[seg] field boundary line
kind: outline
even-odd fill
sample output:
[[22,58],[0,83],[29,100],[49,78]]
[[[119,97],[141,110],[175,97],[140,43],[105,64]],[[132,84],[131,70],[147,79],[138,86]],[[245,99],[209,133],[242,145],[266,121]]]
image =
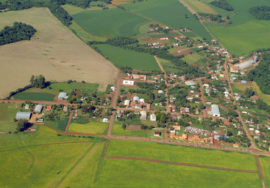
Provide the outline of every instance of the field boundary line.
[[190,163],[177,162],[169,161],[160,160],[145,158],[132,157],[114,156],[106,156],[106,158],[112,159],[116,159],[133,160],[144,161],[151,162],[167,164],[182,166],[187,166],[201,168],[211,169],[215,170],[232,171],[240,172],[253,173],[257,173],[257,170],[253,170],[235,169],[227,168],[211,166],[202,165]]
[[73,110],[72,110],[69,115],[69,118],[65,129],[65,133],[67,133],[72,119],[74,112]]
[[266,188],[264,180],[264,178],[261,166],[260,161],[258,155],[254,155],[254,157],[255,157],[258,170],[258,171],[260,178],[262,186],[262,188]]

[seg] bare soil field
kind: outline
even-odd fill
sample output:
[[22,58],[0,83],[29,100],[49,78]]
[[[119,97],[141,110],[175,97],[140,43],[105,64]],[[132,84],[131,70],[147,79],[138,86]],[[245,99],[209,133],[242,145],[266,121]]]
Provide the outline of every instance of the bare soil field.
[[118,74],[118,69],[107,60],[91,48],[89,47],[78,38],[58,20],[53,16],[47,8],[33,8],[28,10],[5,12],[7,13],[0,13],[0,29],[8,25],[12,25],[16,21],[32,25],[38,31],[30,41],[23,41],[11,44],[0,46],[0,98],[8,95],[10,91],[16,90],[18,88],[23,87],[29,83],[31,75],[43,74],[47,80],[64,81],[70,80],[85,81],[91,83],[97,83],[101,85],[99,89],[104,90],[108,84],[114,82]]

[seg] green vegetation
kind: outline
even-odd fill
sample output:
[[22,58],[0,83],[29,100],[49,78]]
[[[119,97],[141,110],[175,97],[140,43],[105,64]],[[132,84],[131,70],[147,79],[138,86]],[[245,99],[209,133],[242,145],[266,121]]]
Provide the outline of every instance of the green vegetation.
[[88,122],[82,123],[76,121],[76,120],[71,123],[69,128],[69,132],[77,132],[84,133],[101,134],[105,134],[108,126],[108,123],[98,122]]
[[65,118],[60,120],[46,121],[45,124],[46,125],[56,130],[63,131],[65,131],[66,125],[67,127],[68,118]]
[[59,4],[55,2],[51,1],[53,2],[47,7],[50,9],[51,13],[55,15],[64,25],[69,26],[72,22],[72,18],[65,9],[60,6],[61,4],[61,3]]
[[213,0],[215,1],[211,2],[212,5],[225,10],[229,11],[233,11],[234,10],[232,6],[226,1],[228,0]]
[[133,51],[128,49],[125,49],[118,47],[106,44],[100,44],[98,45],[94,45],[94,46],[102,55],[108,59],[119,68],[124,67],[130,67],[137,70],[146,71],[157,71],[160,69],[159,68],[153,56],[150,55],[146,53]]
[[142,18],[118,8],[112,8],[114,9],[104,10],[85,11],[74,15],[74,21],[78,24],[86,31],[92,34],[99,36],[111,37],[122,36],[128,36],[137,34],[139,31],[140,26],[146,23],[147,21],[143,18]]
[[149,0],[147,1],[143,1],[135,3],[128,4],[122,6],[129,10],[137,13],[144,16],[167,25],[176,29],[185,28],[190,28],[194,33],[202,38],[209,40],[211,39],[211,37],[207,31],[206,31],[197,18],[193,15],[177,0],[168,0],[164,1],[160,0]]
[[16,42],[24,40],[30,40],[32,36],[36,33],[36,29],[29,25],[23,23],[17,22],[15,22],[12,27],[8,26],[7,26],[2,30],[0,32],[0,45],[2,45]]
[[270,7],[268,6],[260,6],[258,7],[254,7],[250,9],[250,13],[257,19],[262,20],[270,20]]
[[135,157],[155,159],[160,160],[180,162],[191,163],[211,166],[215,166],[227,168],[257,170],[256,163],[255,158],[251,155],[234,152],[228,152],[215,150],[211,150],[198,148],[181,146],[161,144],[148,142],[126,141],[116,140],[112,140],[108,149],[107,156],[116,156]]
[[193,53],[191,54],[190,54],[184,57],[183,60],[184,60],[189,64],[193,64],[200,60],[202,57],[202,56],[197,53]]
[[[258,1],[248,0],[236,0],[238,1],[231,0],[227,0],[229,4],[231,4],[234,9],[235,15],[230,18],[232,24],[227,25],[221,24],[207,23],[205,24],[209,29],[212,34],[222,43],[224,47],[228,49],[230,53],[239,56],[246,54],[254,50],[257,50],[263,48],[269,48],[269,44],[270,40],[268,36],[270,35],[270,25],[269,21],[263,20],[257,20],[254,16],[249,13],[249,9],[253,7],[258,6]],[[265,0],[260,0],[260,5],[270,6],[270,2]]]
[[54,101],[54,99],[55,95],[51,93],[42,92],[38,93],[40,92],[33,92],[23,91],[25,92],[18,93],[13,96],[14,99],[24,100],[28,100],[43,101]]
[[17,111],[17,105],[15,104],[0,104],[0,132],[4,132],[15,131],[17,125],[15,121],[14,123],[14,119]]
[[57,92],[62,91],[69,93],[70,93],[74,90],[81,90],[83,93],[96,92],[98,88],[98,84],[94,84],[82,82],[69,81],[67,82],[61,82],[51,83],[50,86],[46,89],[52,90]]
[[270,158],[268,157],[260,157],[260,160],[262,168],[264,179],[266,187],[269,187],[270,185]]
[[127,136],[143,137],[146,137],[150,134],[146,131],[148,130],[128,130],[124,129],[122,124],[118,122],[114,123],[114,124],[112,132],[112,135]]

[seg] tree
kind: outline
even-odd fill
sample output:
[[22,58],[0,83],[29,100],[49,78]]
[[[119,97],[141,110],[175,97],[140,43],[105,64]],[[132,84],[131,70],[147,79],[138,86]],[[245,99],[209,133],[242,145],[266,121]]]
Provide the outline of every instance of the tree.
[[19,120],[17,125],[17,129],[16,127],[17,131],[23,131],[29,128],[31,125],[31,124],[27,122],[29,121],[24,120]]
[[44,88],[46,85],[46,81],[44,76],[42,75],[40,75],[36,76],[32,75],[30,81],[31,86],[37,88]]

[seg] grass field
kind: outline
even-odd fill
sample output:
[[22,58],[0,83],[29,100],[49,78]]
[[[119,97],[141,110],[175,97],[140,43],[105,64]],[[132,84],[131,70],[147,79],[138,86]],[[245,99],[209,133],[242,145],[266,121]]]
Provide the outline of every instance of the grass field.
[[0,132],[4,132],[15,131],[16,129],[17,123],[13,121],[18,110],[17,105],[15,104],[0,104]]
[[249,9],[256,6],[263,5],[270,5],[270,2],[266,0],[260,0],[256,1],[250,0],[228,0],[229,3],[234,7],[236,15],[232,17],[232,24],[228,25],[206,24],[206,25],[214,36],[233,54],[240,56],[248,53],[254,50],[262,48],[269,48],[270,37],[270,25],[269,21],[257,20],[249,13]]
[[200,60],[202,57],[202,56],[197,53],[192,53],[194,54],[190,54],[184,57],[183,60],[187,62],[189,64],[193,64]]
[[84,133],[101,134],[105,134],[108,127],[108,123],[98,122],[93,122],[83,123],[85,124],[80,123],[72,122],[69,128],[69,132],[77,132]]
[[54,99],[55,95],[50,93],[45,93],[29,92],[22,92],[20,93],[19,93],[13,96],[14,99],[27,100],[46,101],[54,101]]
[[73,82],[69,83],[65,82],[58,82],[56,83],[52,83],[49,87],[52,89],[49,89],[57,92],[62,91],[69,93],[73,92],[71,91],[74,90],[81,90],[83,92],[96,92],[98,88],[98,84],[85,83],[79,82]]
[[118,73],[118,71],[112,64],[103,57],[88,46],[77,37],[57,19],[51,14],[47,8],[34,8],[25,10],[5,12],[0,14],[0,29],[8,25],[12,25],[16,21],[24,22],[31,25],[38,30],[37,32],[30,41],[23,41],[11,44],[0,46],[0,62],[9,62],[0,68],[0,79],[5,81],[0,83],[0,97],[6,97],[10,92],[23,87],[29,83],[31,75],[36,74],[43,74],[47,80],[63,81],[70,80],[84,81],[92,83],[100,83],[100,89],[106,89],[106,84],[113,83]]
[[122,36],[128,36],[137,34],[139,31],[140,26],[148,22],[143,18],[127,12],[121,9],[117,8],[113,8],[108,10],[84,11],[74,15],[74,21],[78,24],[86,31],[92,34],[99,36],[111,37]]
[[109,156],[114,156],[137,157],[155,159],[161,160],[190,163],[229,168],[242,169],[255,170],[257,169],[256,162],[254,156],[250,155],[233,152],[228,152],[215,150],[211,150],[189,147],[170,145],[154,143],[129,141],[112,140],[110,143],[107,154]]
[[159,0],[147,0],[149,1],[144,1],[135,3],[131,3],[127,5],[122,5],[131,11],[150,18],[154,20],[158,21],[173,28],[178,29],[186,27],[191,29],[194,33],[202,38],[206,38],[206,39],[210,40],[211,38],[209,34],[204,28],[198,20],[177,0],[165,0],[167,1]]
[[114,124],[112,132],[112,135],[127,136],[143,137],[146,137],[150,134],[147,131],[143,130],[126,130],[122,128],[122,124],[117,122],[115,123]]
[[109,45],[105,44],[101,44],[99,45],[95,45],[96,48],[107,58],[116,66],[119,67],[123,67],[127,66],[137,70],[146,71],[152,71],[152,70],[156,71],[160,70],[153,56],[150,55],[146,53],[138,52]]
[[270,158],[264,157],[260,157],[260,162],[261,164],[264,177],[264,179],[266,187],[270,187]]
[[234,84],[233,83],[233,87],[236,91],[237,90],[241,92],[243,92],[248,88],[252,88],[255,92],[256,90],[256,92],[260,98],[261,99],[267,104],[270,105],[270,95],[266,94],[265,94],[261,91],[259,87],[256,83],[257,82],[252,82],[252,84],[250,85]]
[[46,125],[56,130],[63,131],[65,131],[66,125],[67,127],[68,118],[64,118],[64,119],[52,121],[46,121],[45,124]]
[[209,0],[184,0],[186,4],[187,3],[192,9],[194,9],[196,12],[201,13],[216,14],[218,14],[217,11],[210,6],[209,5]]

